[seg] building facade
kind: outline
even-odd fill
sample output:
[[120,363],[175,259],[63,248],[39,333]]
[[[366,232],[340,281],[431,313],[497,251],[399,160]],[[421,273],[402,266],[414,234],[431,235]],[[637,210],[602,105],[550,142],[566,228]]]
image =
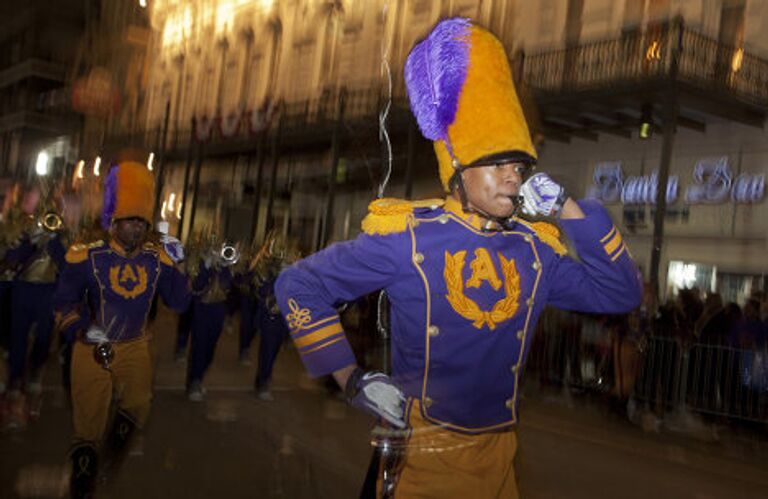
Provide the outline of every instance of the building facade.
[[[152,36],[149,43],[143,139],[163,160],[162,214],[182,236],[209,226],[231,240],[258,240],[270,229],[281,230],[299,239],[305,252],[355,235],[369,201],[377,195],[391,158],[380,141],[379,122],[385,109],[392,147],[392,174],[384,195],[418,197],[440,194],[431,148],[420,137],[408,115],[401,72],[408,49],[442,17],[465,15],[494,30],[507,47],[534,130],[542,136],[540,168],[560,178],[577,197],[601,191],[595,180],[596,169],[603,180],[621,170],[622,180],[639,185],[657,169],[667,171],[680,190],[665,211],[662,249],[653,259],[655,202],[649,193],[630,202],[606,198],[647,277],[657,258],[662,287],[697,286],[708,289],[730,289],[728,297],[762,286],[765,267],[760,256],[766,249],[765,203],[760,192],[764,166],[765,59],[768,55],[768,0],[505,0],[323,1],[301,0],[158,0],[149,3]],[[714,174],[729,184],[727,192],[686,201],[686,189],[708,182]],[[675,95],[673,124],[666,126],[666,94]],[[602,100],[602,95],[617,89],[616,95]],[[664,141],[666,128],[674,140]]]

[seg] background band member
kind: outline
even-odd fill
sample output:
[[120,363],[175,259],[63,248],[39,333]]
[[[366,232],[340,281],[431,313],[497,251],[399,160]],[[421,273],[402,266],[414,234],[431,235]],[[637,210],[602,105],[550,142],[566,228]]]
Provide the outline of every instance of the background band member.
[[271,234],[267,239],[255,262],[254,275],[254,285],[256,292],[256,322],[260,337],[258,363],[256,377],[254,384],[257,396],[262,400],[269,401],[273,400],[270,385],[274,364],[282,344],[288,335],[288,329],[284,319],[281,314],[276,300],[274,287],[277,277],[289,260],[289,252],[284,240],[275,234]]
[[222,331],[226,314],[226,302],[233,280],[229,267],[230,263],[223,259],[220,251],[210,247],[208,252],[200,261],[197,275],[193,280],[192,287],[194,291],[191,333],[192,334],[187,377],[187,390],[189,400],[197,402],[204,400],[205,391],[202,384],[205,374],[213,360],[218,340]]
[[[180,243],[170,238],[156,242],[146,240],[153,215],[152,204],[146,202],[154,195],[154,180],[144,164],[126,161],[110,169],[105,181],[102,223],[108,231],[107,239],[72,246],[66,254],[67,262],[54,298],[57,326],[64,334],[71,334],[78,339],[73,347],[71,373],[71,394],[73,410],[74,440],[71,452],[72,470],[70,485],[72,497],[91,497],[97,470],[97,449],[102,446],[100,460],[105,468],[115,469],[128,450],[128,444],[136,429],[142,427],[148,417],[152,395],[152,368],[146,322],[154,296],[158,293],[167,305],[177,311],[184,310],[191,299],[188,278],[177,269],[169,254],[179,254],[172,249]],[[117,410],[110,432],[106,433],[113,393],[117,394]]]
[[[520,377],[538,318],[546,305],[589,312],[624,313],[639,305],[641,290],[637,269],[618,231],[603,208],[595,202],[573,200],[545,173],[529,175],[537,157],[514,87],[504,46],[490,33],[465,19],[442,20],[410,53],[404,70],[410,103],[423,135],[434,142],[441,180],[448,196],[443,200],[411,201],[384,199],[371,203],[360,237],[325,249],[286,269],[278,279],[275,291],[301,358],[312,377],[332,373],[352,404],[381,418],[404,440],[404,452],[396,459],[386,459],[380,486],[385,497],[518,497],[513,464],[516,451]],[[392,375],[359,369],[333,305],[384,288],[391,303]],[[555,224],[527,221],[518,215],[521,208],[527,215],[555,219],[578,251],[580,262],[568,256]]]
[[[11,287],[11,331],[9,345],[9,382],[11,406],[11,420],[9,424],[14,426],[23,424],[27,410],[23,391],[29,396],[39,396],[42,388],[42,372],[49,355],[53,325],[52,300],[60,270],[64,267],[65,242],[60,217],[57,224],[44,225],[48,216],[59,217],[50,211],[33,222],[32,227],[25,231],[6,254],[6,262],[16,270]],[[28,348],[32,338],[32,349]]]

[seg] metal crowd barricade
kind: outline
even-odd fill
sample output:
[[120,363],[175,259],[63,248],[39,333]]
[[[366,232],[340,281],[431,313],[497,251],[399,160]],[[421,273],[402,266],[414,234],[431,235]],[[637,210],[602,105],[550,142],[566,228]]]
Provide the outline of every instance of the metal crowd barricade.
[[683,411],[738,420],[768,422],[768,345],[751,349],[735,348],[723,343],[685,342],[676,337],[647,334],[635,339],[608,321],[590,317],[571,319],[561,313],[548,312],[543,315],[528,358],[526,378],[541,383],[604,393],[623,399],[633,398],[637,405],[661,417],[668,413]]

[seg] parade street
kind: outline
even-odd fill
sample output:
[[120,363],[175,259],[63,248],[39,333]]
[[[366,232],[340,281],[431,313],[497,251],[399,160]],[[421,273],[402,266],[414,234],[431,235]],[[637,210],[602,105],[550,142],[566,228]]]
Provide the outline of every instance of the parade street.
[[[101,487],[98,497],[119,499],[182,498],[357,498],[370,458],[369,435],[371,419],[351,407],[321,384],[306,377],[295,351],[287,342],[276,363],[274,401],[266,402],[254,397],[252,386],[255,367],[238,364],[236,321],[223,334],[207,384],[206,400],[200,404],[188,401],[184,392],[184,364],[174,362],[172,344],[176,318],[165,310],[154,325],[157,366],[155,398],[149,424],[117,478]],[[522,497],[536,499],[563,498],[673,498],[677,499],[760,498],[768,488],[768,444],[723,434],[718,441],[679,435],[647,433],[609,413],[597,403],[550,393],[545,395],[530,386],[523,404],[518,471]],[[0,438],[0,497],[62,497],[66,486],[66,454],[71,433],[71,420],[60,389],[55,358],[48,364],[41,417],[20,432],[5,432]]]

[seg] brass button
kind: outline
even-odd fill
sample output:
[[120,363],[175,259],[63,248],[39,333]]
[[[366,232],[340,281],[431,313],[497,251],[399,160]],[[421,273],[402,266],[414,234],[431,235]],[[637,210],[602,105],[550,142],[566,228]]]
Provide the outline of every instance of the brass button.
[[438,219],[439,223],[444,224],[445,224],[449,221],[449,217],[447,214],[443,214],[438,217]]
[[531,307],[533,305],[534,301],[532,297],[530,299],[529,297],[526,301],[527,306]]
[[416,253],[413,258],[414,262],[418,264],[422,263],[424,260],[424,255],[421,253]]
[[438,336],[439,334],[439,329],[437,326],[431,325],[430,327],[429,325],[428,332],[429,336],[434,337]]
[[511,367],[511,372],[515,374],[517,374],[519,370],[520,366],[517,364],[516,364]]
[[506,400],[505,405],[508,409],[512,410],[514,407],[514,399],[512,398]]
[[428,408],[432,406],[433,402],[432,398],[426,397],[423,399],[423,402],[424,406]]
[[517,336],[518,340],[522,340],[524,336],[524,330],[522,329],[517,331]]
[[532,237],[528,234],[527,233],[524,237],[525,242],[531,243],[530,242],[532,241]]
[[535,262],[532,264],[532,268],[535,270],[537,270],[541,267],[540,266],[539,262]]

